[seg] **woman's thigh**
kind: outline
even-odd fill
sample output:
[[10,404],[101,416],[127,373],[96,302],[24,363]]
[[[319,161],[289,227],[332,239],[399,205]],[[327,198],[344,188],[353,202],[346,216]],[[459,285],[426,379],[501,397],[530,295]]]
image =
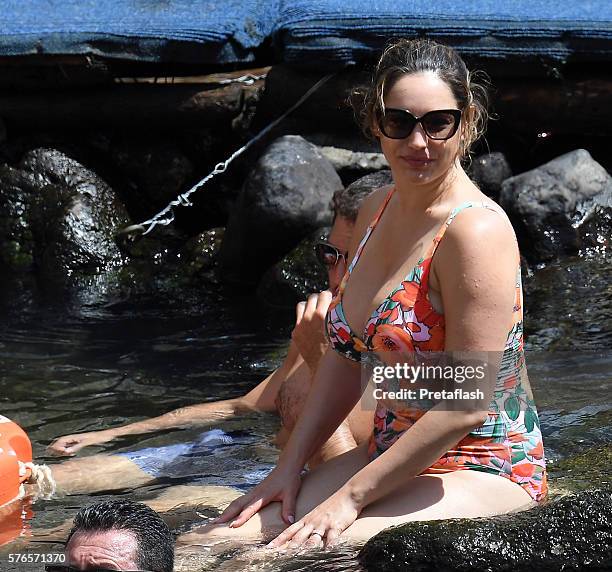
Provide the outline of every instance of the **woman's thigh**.
[[463,470],[437,475],[423,475],[407,480],[405,487],[390,494],[364,509],[357,520],[342,534],[347,538],[359,541],[365,541],[386,528],[408,522],[457,518],[471,518],[492,516],[531,508],[536,504],[525,490],[517,484],[504,477],[473,470]]
[[[530,508],[536,505],[523,488],[504,477],[471,470],[465,470],[436,475],[424,475],[408,479],[405,487],[394,492],[366,507],[355,522],[342,534],[345,538],[357,541],[365,541],[387,527],[417,521],[457,518],[471,518],[491,516]],[[368,463],[366,447],[362,445],[319,466],[305,477],[297,502],[296,518],[301,518],[337,490],[352,476]],[[287,526],[281,519],[281,503],[275,502],[267,506],[240,528],[230,529],[225,525],[206,527],[197,532],[217,538],[272,538]]]

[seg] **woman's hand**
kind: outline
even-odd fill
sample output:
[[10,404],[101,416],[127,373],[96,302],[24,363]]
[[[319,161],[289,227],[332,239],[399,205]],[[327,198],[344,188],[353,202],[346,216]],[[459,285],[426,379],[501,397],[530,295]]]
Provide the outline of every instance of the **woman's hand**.
[[116,437],[115,433],[111,430],[96,431],[78,434],[73,434],[60,437],[48,446],[49,451],[61,455],[73,455],[81,449],[88,446],[100,444],[108,442],[112,440]]
[[267,546],[271,548],[282,548],[295,549],[300,547],[313,548],[323,545],[327,548],[337,539],[339,535],[351,525],[357,518],[362,508],[345,489],[342,488],[297,522],[289,527]]
[[277,466],[262,482],[249,492],[235,500],[229,505],[221,515],[212,521],[213,524],[219,524],[231,521],[229,527],[236,528],[247,522],[254,514],[273,501],[278,501],[282,503],[281,514],[283,521],[288,524],[295,522],[295,510],[297,495],[301,485],[300,473]]

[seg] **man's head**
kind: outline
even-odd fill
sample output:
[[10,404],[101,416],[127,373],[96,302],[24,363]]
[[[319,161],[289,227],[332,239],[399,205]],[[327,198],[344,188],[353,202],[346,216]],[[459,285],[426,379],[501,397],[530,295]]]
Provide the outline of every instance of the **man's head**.
[[157,513],[146,505],[128,500],[113,500],[94,504],[81,509],[75,517],[66,548],[66,558],[67,564],[84,571],[97,568],[120,570],[160,572],[172,572],[174,557],[174,539],[168,527]]
[[388,184],[392,183],[391,173],[388,169],[364,176],[343,189],[336,191],[333,196],[331,205],[334,213],[334,221],[328,237],[328,244],[336,248],[342,256],[338,257],[331,256],[325,263],[328,271],[329,289],[333,291],[337,289],[346,270],[346,257],[352,237],[352,233],[362,201],[375,190]]

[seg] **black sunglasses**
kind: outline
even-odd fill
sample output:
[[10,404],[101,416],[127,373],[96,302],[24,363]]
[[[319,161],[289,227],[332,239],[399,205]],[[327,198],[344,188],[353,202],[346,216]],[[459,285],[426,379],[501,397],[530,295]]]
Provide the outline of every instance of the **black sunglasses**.
[[344,259],[346,264],[347,260],[348,252],[342,252],[334,246],[325,242],[320,242],[315,245],[315,251],[318,261],[323,265],[327,267],[332,267],[338,264],[340,259]]
[[[81,569],[72,566],[61,564],[49,564],[45,566],[45,572],[81,572]],[[87,572],[152,572],[150,571],[128,571],[122,570],[120,571],[103,568],[86,568]]]
[[433,110],[419,117],[415,117],[412,113],[404,109],[386,108],[384,112],[380,112],[378,120],[379,127],[381,131],[387,138],[394,139],[403,139],[408,137],[412,132],[417,123],[419,123],[429,138],[436,140],[447,140],[454,136],[459,126],[462,113],[462,111],[457,109],[441,110]]

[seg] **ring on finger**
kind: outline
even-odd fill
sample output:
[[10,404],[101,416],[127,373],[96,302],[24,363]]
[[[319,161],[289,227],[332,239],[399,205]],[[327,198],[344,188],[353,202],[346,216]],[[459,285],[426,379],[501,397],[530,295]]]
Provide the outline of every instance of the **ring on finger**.
[[313,535],[317,535],[323,539],[325,535],[325,533],[324,532],[316,531],[316,530],[311,532],[311,536]]

